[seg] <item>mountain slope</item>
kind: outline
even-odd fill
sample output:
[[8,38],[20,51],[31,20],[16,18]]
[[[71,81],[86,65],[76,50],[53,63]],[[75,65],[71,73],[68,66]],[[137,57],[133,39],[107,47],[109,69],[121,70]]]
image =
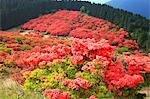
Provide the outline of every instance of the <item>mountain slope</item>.
[[112,0],[112,1],[105,3],[116,8],[118,8],[126,10],[134,13],[139,14],[143,16],[145,16],[145,17],[150,19],[150,0]]

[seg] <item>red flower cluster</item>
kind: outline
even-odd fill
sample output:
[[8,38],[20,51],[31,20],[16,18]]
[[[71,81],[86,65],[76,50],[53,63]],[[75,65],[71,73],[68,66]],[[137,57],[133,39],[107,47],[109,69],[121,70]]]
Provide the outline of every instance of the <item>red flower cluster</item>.
[[90,99],[98,99],[93,95],[88,98]]
[[72,43],[72,50],[73,56],[71,58],[71,62],[75,64],[82,63],[85,61],[83,60],[92,60],[96,58],[96,56],[102,56],[109,57],[115,49],[115,47],[109,45],[109,43],[107,43],[107,41],[103,39],[101,41],[97,42],[95,41],[97,40],[91,39],[74,39]]
[[63,82],[63,84],[68,86],[69,88],[73,89],[78,90],[80,87],[86,89],[88,88],[93,84],[89,82],[84,79],[80,78],[77,78],[73,80],[65,79]]
[[[43,66],[47,65],[54,60],[57,59],[57,60],[66,58],[68,56],[73,64],[77,64],[82,63],[83,65],[85,61],[89,62],[81,67],[81,68],[84,72],[88,72],[92,73],[99,72],[102,76],[104,81],[109,87],[111,89],[115,90],[119,88],[130,87],[136,87],[139,83],[143,82],[143,78],[139,74],[142,69],[142,72],[144,67],[144,71],[148,72],[149,70],[149,57],[144,56],[136,53],[135,52],[131,55],[129,56],[125,54],[116,57],[112,56],[112,54],[116,48],[110,45],[109,45],[108,41],[107,41],[103,39],[99,41],[98,41],[94,39],[82,39],[72,38],[72,45],[71,47],[64,44],[60,44],[52,46],[49,46],[49,44],[42,42],[46,39],[39,40],[35,40],[34,42],[39,41],[44,43],[37,45],[30,50],[22,51],[13,50],[11,54],[12,55],[5,55],[5,58],[10,62],[14,62],[19,66],[23,67],[24,69],[28,69],[32,70],[36,68],[35,67],[39,66],[40,68]],[[79,78],[72,80],[64,80],[64,84],[73,89],[78,90],[80,87],[86,89],[90,87],[91,83],[86,81],[86,80]],[[122,80],[126,80],[124,85],[119,85],[124,81]],[[55,38],[54,41],[51,38],[51,43],[57,40]],[[99,64],[99,67],[96,67],[95,64]],[[35,36],[35,38],[40,39],[40,37]],[[97,68],[99,68],[106,68],[103,70]],[[25,36],[27,40],[29,36]],[[132,79],[132,84],[130,80],[130,79]],[[0,60],[4,61],[3,58]],[[8,38],[9,39],[8,41],[12,39]],[[112,88],[109,86],[113,86]],[[59,79],[61,78],[56,78]]]
[[70,47],[60,44],[59,45],[51,47],[45,46],[47,47],[41,48],[43,47],[36,47],[31,50],[25,51],[20,51],[18,52],[14,51],[13,50],[12,55],[11,55],[6,59],[9,59],[10,62],[16,62],[19,66],[23,66],[25,70],[26,69],[33,69],[31,70],[35,69],[35,66],[39,65],[37,66],[46,65],[46,62],[51,62],[55,59],[62,59],[66,57],[66,55],[70,54],[71,50]]
[[124,55],[120,58],[129,66],[127,66],[128,70],[128,74],[139,74],[140,71],[146,71],[147,73],[150,72],[150,58],[148,56],[144,56],[140,54],[134,54],[136,55],[132,54],[130,56],[126,55]]
[[118,47],[125,46],[129,48],[138,48],[138,46],[136,42],[131,40],[127,40],[124,38],[128,36],[128,32],[126,32],[123,28],[119,28],[119,27],[106,20],[103,20],[98,18],[87,16],[84,15],[77,11],[73,11],[61,10],[63,11],[59,11],[53,14],[51,14],[45,15],[35,19],[33,19],[26,23],[22,26],[22,29],[28,29],[43,32],[47,32],[53,35],[69,36],[79,38],[93,38],[97,40],[106,39],[108,40],[110,44],[114,44],[120,46]]
[[42,38],[42,35],[38,32],[33,32],[26,34],[22,35],[20,32],[20,34],[17,32],[4,32],[0,34],[0,43],[4,45],[9,48],[11,48],[16,51],[19,51],[22,46],[32,47],[39,46],[51,46],[59,44],[62,44],[69,45],[70,41],[71,40],[63,39],[57,39],[53,37],[46,38]]
[[65,92],[61,93],[59,89],[49,89],[51,90],[47,90],[44,94],[44,96],[45,96],[49,99],[70,99],[70,97],[69,93]]
[[113,81],[112,83],[114,87],[114,89],[117,88],[115,89],[122,88],[128,88],[126,87],[136,88],[138,84],[144,82],[144,80],[142,76],[140,75],[133,75],[133,76],[126,74],[125,76],[121,78],[117,81]]
[[70,12],[66,10],[62,11],[59,11],[54,14],[50,14],[42,16],[36,19],[33,19],[28,22],[21,27],[24,29],[32,29],[37,30],[41,32],[48,32],[52,34],[50,35],[64,35],[64,36],[69,34],[69,33],[72,29],[72,24],[78,20],[78,15],[79,17],[80,13],[76,11],[70,11]]
[[3,63],[4,61],[4,59],[1,55],[0,57],[0,63]]
[[93,30],[81,28],[77,28],[73,30],[72,30],[69,35],[69,36],[73,37],[86,39],[87,38],[94,38],[96,35],[97,38],[101,38],[100,37],[97,33],[97,36],[96,34]]
[[124,46],[128,48],[134,49],[135,48],[139,48],[138,45],[135,40],[125,40],[123,43]]
[[[56,20],[53,24],[52,23],[50,27],[48,27],[47,32],[48,32],[52,35],[63,36],[68,36],[72,28],[73,27],[69,24],[70,23],[65,21],[65,20]],[[58,27],[60,28],[55,28]]]
[[[136,88],[140,82],[141,83],[145,81],[144,80],[143,78],[139,73],[139,71],[142,70],[142,66],[140,64],[136,63],[135,65],[134,61],[135,63],[135,59],[132,59],[132,56],[127,56],[129,57],[122,60],[123,61],[127,63],[127,64],[124,64],[127,66],[123,66],[123,63],[118,61],[117,61],[113,64],[111,63],[107,65],[107,69],[108,70],[104,71],[104,80],[103,78],[104,82],[108,85],[109,90],[116,90],[121,88],[125,88],[125,89],[129,87],[132,88]],[[128,60],[129,63],[128,64],[127,61]],[[147,61],[146,63],[148,63]]]
[[7,52],[1,51],[0,52],[0,63],[3,63],[6,58],[9,54]]
[[123,65],[119,62],[118,63],[112,64],[108,66],[106,71],[104,73],[103,79],[106,84],[108,85],[109,90],[115,90],[113,91],[124,89],[131,88],[135,88],[139,85],[138,84],[145,82],[144,81],[143,77],[139,74],[135,75],[137,74],[132,74],[132,75],[127,73]]
[[[65,74],[67,76],[63,76],[58,75],[53,79],[63,83],[63,87],[66,86],[65,92],[61,92],[65,90],[55,89],[51,89],[46,91],[44,95],[49,99],[70,99],[72,93],[67,93],[68,89],[73,91],[77,91],[86,94],[91,93],[86,96],[90,99],[96,99],[97,95],[102,92],[98,88],[102,85],[98,82],[97,84],[96,80],[101,81],[101,75],[103,81],[110,91],[117,93],[121,96],[126,89],[128,89],[128,91],[136,89],[140,83],[142,83],[144,80],[140,73],[144,71],[145,72],[150,73],[150,58],[142,55],[137,52],[127,52],[120,55],[114,51],[118,48],[111,45],[115,45],[119,47],[127,47],[133,49],[139,47],[135,41],[126,39],[128,33],[123,29],[105,20],[100,19],[84,15],[77,11],[71,11],[63,10],[55,13],[42,16],[36,19],[31,20],[25,24],[24,23],[23,29],[31,29],[35,33],[30,33],[25,35],[21,35],[18,33],[4,33],[0,34],[0,62],[8,65],[12,62],[15,63],[15,66],[22,67],[23,71],[28,70],[32,72],[35,68],[42,69],[46,69],[42,66],[50,66],[47,68],[53,68],[53,70],[56,70],[54,73],[61,73],[57,72],[57,67],[54,63],[63,63],[65,66],[58,68],[63,71],[61,75]],[[62,39],[58,39],[53,37],[43,38],[41,32],[47,32],[53,35],[59,35],[75,37],[77,38]],[[71,76],[70,72],[76,73],[74,78],[66,78]],[[38,78],[42,81],[46,81],[47,78],[42,76],[43,77]],[[95,95],[89,91],[94,89]],[[30,76],[27,73],[26,76]]]

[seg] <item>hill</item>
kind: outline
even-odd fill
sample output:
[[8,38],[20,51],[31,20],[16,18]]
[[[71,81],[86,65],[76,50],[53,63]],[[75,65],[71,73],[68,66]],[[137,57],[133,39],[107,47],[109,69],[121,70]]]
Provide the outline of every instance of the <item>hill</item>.
[[150,10],[149,5],[150,7],[150,1],[148,0],[112,0],[106,3],[107,4],[116,8],[118,8],[126,10],[132,12],[136,14],[139,14],[149,19],[150,19]]

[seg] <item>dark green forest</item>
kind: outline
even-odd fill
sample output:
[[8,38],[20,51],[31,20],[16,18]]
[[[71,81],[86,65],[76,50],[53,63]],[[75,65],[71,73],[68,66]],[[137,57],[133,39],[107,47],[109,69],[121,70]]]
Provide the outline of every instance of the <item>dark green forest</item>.
[[[1,11],[5,11],[5,13],[10,11],[20,9],[24,9],[30,6],[34,6],[37,5],[40,11],[40,14],[51,13],[61,9],[76,10],[80,11],[80,8],[84,6],[84,9],[87,14],[88,12],[88,15],[93,16],[107,20],[123,28],[127,31],[129,32],[130,38],[135,40],[139,43],[140,47],[145,49],[148,52],[150,52],[150,20],[144,17],[137,14],[134,14],[130,12],[122,10],[123,9],[117,9],[107,5],[103,4],[104,5],[100,4],[92,3],[87,1],[73,0],[0,0],[0,9]],[[23,11],[22,13],[24,13]]]

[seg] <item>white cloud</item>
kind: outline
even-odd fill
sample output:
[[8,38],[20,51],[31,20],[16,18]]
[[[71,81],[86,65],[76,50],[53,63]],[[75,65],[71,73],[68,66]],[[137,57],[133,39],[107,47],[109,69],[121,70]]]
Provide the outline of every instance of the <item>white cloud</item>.
[[102,4],[107,2],[112,0],[81,0],[84,1],[88,1],[98,3],[102,3]]

